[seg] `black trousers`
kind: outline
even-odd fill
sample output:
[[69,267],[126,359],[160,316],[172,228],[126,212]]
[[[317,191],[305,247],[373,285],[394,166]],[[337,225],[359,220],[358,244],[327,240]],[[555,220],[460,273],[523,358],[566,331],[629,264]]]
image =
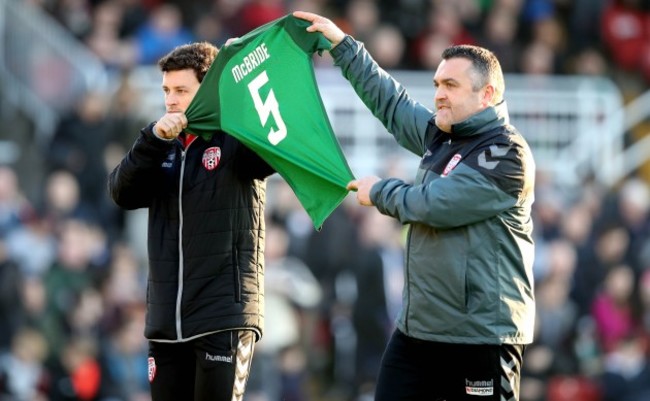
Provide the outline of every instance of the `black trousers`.
[[455,344],[424,341],[408,337],[397,329],[393,334],[386,348],[380,368],[375,397],[375,401],[434,401],[438,400],[457,401],[519,401],[519,386],[524,345],[491,345]]
[[207,335],[185,343],[175,343],[149,342],[149,377],[152,401],[242,401],[249,374],[255,343],[255,334],[249,330],[234,330]]

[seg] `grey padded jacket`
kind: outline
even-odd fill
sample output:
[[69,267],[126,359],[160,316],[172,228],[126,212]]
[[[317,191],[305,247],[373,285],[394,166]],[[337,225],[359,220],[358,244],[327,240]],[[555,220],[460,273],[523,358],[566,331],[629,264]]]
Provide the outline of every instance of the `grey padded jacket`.
[[372,187],[370,196],[379,211],[409,225],[405,266],[405,283],[402,309],[397,319],[397,327],[408,336],[429,341],[469,344],[527,344],[533,341],[535,310],[533,272],[534,246],[532,231],[531,207],[534,200],[535,163],[530,149],[525,140],[510,123],[505,102],[486,109],[453,126],[451,134],[440,131],[434,124],[434,112],[414,101],[403,87],[377,65],[361,43],[348,36],[330,52],[335,61],[367,107],[383,124],[401,146],[422,158],[413,184],[394,178],[381,180]]

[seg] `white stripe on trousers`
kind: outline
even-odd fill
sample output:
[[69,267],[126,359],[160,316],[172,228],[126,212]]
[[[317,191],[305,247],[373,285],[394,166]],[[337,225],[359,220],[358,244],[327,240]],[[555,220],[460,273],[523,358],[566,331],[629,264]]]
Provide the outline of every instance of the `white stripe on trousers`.
[[242,401],[250,371],[254,350],[254,332],[247,330],[238,330],[238,341],[236,358],[235,376],[232,395],[232,401]]

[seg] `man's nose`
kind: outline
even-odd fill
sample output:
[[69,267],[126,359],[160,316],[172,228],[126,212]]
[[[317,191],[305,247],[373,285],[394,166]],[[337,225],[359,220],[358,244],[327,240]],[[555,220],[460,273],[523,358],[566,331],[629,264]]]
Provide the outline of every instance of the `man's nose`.
[[168,94],[165,98],[165,103],[167,106],[176,105],[178,102],[178,98],[176,95],[172,94]]

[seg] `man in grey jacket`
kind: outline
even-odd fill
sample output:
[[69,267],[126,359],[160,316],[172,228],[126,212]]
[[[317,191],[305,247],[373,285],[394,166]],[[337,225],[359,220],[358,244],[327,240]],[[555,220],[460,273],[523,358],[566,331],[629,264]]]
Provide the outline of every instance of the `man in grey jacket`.
[[413,185],[394,178],[365,177],[349,183],[348,188],[356,191],[360,205],[371,206],[409,226],[407,241],[402,309],[397,319],[397,328],[387,346],[379,372],[376,401],[424,400],[518,400],[522,358],[525,346],[532,342],[535,316],[534,287],[532,270],[534,250],[531,214],[534,192],[535,163],[526,141],[510,123],[503,95],[505,87],[502,70],[494,54],[483,48],[465,45],[451,47],[445,50],[433,79],[435,87],[435,112],[410,98],[404,88],[376,64],[361,43],[347,35],[328,19],[311,13],[295,12],[295,16],[312,22],[307,31],[321,31],[332,44],[331,55],[364,103],[402,146],[422,157]]

